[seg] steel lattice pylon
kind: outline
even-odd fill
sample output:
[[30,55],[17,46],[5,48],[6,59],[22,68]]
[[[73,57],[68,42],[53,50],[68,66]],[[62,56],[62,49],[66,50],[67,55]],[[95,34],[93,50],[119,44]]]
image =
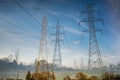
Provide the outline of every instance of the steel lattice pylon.
[[60,32],[61,28],[61,27],[59,23],[59,20],[57,20],[57,23],[55,29],[56,29],[56,33],[54,34],[55,36],[55,44],[53,58],[53,64],[58,66],[59,67],[63,66],[62,65],[61,52],[60,44],[61,38],[60,40],[61,30]]
[[[39,52],[38,57],[35,63],[36,63],[36,72],[39,72],[40,68],[40,64],[44,65],[45,64],[40,63],[40,60],[47,59],[48,54],[47,56],[48,52],[47,41],[47,25],[48,21],[47,23],[47,18],[45,15],[42,20],[42,27],[41,32],[40,41]],[[40,70],[43,71],[44,71],[44,69]],[[44,66],[44,68],[45,68],[45,67]]]
[[101,31],[103,30],[99,29],[96,29],[95,26],[95,22],[102,21],[103,23],[103,19],[102,19],[95,17],[94,16],[94,12],[98,12],[98,10],[93,9],[94,5],[95,4],[90,4],[92,3],[88,4],[87,5],[87,9],[83,11],[81,11],[81,15],[83,13],[87,14],[87,19],[82,20],[79,22],[87,22],[89,26],[88,29],[87,29],[82,32],[88,32],[90,36],[89,41],[89,54],[88,65],[88,69],[97,68],[99,68],[103,66],[102,58],[101,55],[99,47],[96,36],[96,32]]

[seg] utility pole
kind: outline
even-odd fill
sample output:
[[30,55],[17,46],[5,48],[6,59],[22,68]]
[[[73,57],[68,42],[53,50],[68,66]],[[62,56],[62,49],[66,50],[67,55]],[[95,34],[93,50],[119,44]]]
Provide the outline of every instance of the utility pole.
[[40,66],[41,65],[43,65],[44,66],[42,70],[40,71],[44,71],[45,65],[47,64],[42,63],[44,62],[40,63],[40,60],[43,60],[43,58],[47,60],[48,56],[48,52],[47,41],[47,25],[48,21],[47,23],[47,18],[45,15],[42,20],[42,27],[41,32],[40,41],[39,52],[38,57],[36,61],[36,72],[39,72]]
[[54,34],[55,36],[55,41],[54,39],[55,44],[53,56],[53,64],[59,66],[57,67],[62,67],[62,63],[61,52],[60,42],[62,41],[60,38],[61,34],[63,34],[61,31],[62,27],[61,27],[58,19],[57,22],[55,29],[56,29],[56,33]]
[[99,13],[99,11],[94,9],[93,7],[96,5],[91,3],[89,4],[87,4],[87,9],[83,11],[81,11],[81,16],[84,12],[84,14],[87,14],[87,19],[81,20],[80,23],[83,22],[89,23],[88,24],[88,29],[82,31],[84,32],[88,32],[90,37],[89,38],[89,54],[88,65],[88,69],[90,69],[95,68],[95,64],[97,69],[98,68],[102,67],[103,65],[102,59],[99,47],[98,42],[96,36],[96,32],[100,31],[101,32],[103,31],[100,29],[96,29],[95,26],[95,22],[99,22],[99,21],[103,22],[103,19],[102,19],[95,17],[94,18],[94,14],[95,12]]

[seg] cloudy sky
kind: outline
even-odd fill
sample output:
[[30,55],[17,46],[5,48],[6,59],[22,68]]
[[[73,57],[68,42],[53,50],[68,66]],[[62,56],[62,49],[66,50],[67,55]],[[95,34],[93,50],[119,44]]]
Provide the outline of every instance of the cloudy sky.
[[102,29],[103,31],[103,36],[102,34],[98,32],[97,34],[97,38],[99,43],[99,45],[101,52],[104,65],[112,64],[116,64],[120,62],[120,56],[119,51],[120,53],[120,47],[119,43],[120,39],[119,32],[120,34],[120,22],[119,24],[120,18],[120,4],[119,6],[120,1],[118,0],[0,0],[0,58],[15,54],[15,50],[19,48],[19,61],[27,63],[33,63],[34,61],[37,57],[39,50],[40,36],[43,16],[47,16],[48,23],[48,27],[47,29],[48,33],[48,37],[49,57],[49,61],[53,60],[52,59],[53,52],[54,46],[54,42],[51,40],[54,40],[54,36],[52,35],[55,31],[54,28],[56,24],[58,18],[60,20],[60,24],[64,29],[61,31],[65,33],[65,36],[60,37],[64,40],[61,42],[62,62],[64,66],[74,66],[74,60],[76,60],[79,67],[81,58],[83,58],[84,66],[86,66],[88,61],[88,54],[89,34],[87,33],[82,34],[82,30],[87,29],[88,25],[84,23],[82,23],[79,27],[79,21],[85,18],[86,18],[85,15],[81,16],[80,11],[86,9],[86,4],[91,2],[96,4],[94,9],[98,9],[100,11],[100,15],[95,15],[100,18],[104,19],[104,25],[100,24],[96,24],[96,28]]

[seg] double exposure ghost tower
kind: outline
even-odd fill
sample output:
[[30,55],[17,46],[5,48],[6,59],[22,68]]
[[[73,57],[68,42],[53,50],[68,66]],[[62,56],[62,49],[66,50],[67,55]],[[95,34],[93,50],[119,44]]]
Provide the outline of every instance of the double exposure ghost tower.
[[88,29],[82,31],[84,32],[88,32],[89,34],[89,52],[88,65],[88,69],[97,68],[99,68],[103,66],[102,58],[101,55],[99,47],[96,36],[96,32],[101,31],[103,30],[99,29],[96,29],[95,24],[95,23],[100,21],[103,22],[103,19],[97,18],[99,17],[94,17],[94,13],[99,13],[99,11],[94,9],[93,7],[96,5],[89,3],[91,4],[87,4],[87,6],[86,10],[81,11],[81,16],[83,13],[87,15],[87,18],[80,21],[81,22],[79,23],[84,22],[88,23]]
[[57,23],[55,29],[56,31],[54,35],[55,35],[55,41],[54,39],[55,44],[53,56],[53,64],[58,66],[55,66],[55,68],[58,67],[62,67],[62,62],[61,53],[61,49],[60,42],[63,40],[60,38],[62,34],[65,34],[61,32],[62,27],[59,22],[59,18],[57,21]]

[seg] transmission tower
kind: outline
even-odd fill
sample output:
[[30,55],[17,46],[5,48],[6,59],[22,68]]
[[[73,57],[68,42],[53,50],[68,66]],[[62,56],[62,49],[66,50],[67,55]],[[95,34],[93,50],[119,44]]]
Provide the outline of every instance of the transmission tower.
[[75,58],[74,61],[74,69],[77,70],[77,62]]
[[81,73],[83,70],[83,59],[81,57]]
[[59,67],[63,66],[62,65],[61,52],[60,41],[63,41],[60,39],[60,35],[64,33],[61,33],[62,26],[61,28],[60,24],[58,19],[57,22],[55,29],[56,29],[56,33],[54,34],[55,36],[55,44],[53,56],[53,64],[58,66]]
[[16,49],[15,52],[15,60],[17,64],[19,60],[19,49]]
[[[40,60],[46,59],[46,61],[48,57],[48,53],[47,40],[47,25],[48,21],[47,23],[47,18],[45,15],[42,20],[42,27],[41,31],[40,44],[38,57],[36,61],[36,72],[39,72],[40,66],[41,64],[44,65],[46,65],[41,63],[40,63]],[[44,69],[43,69],[40,71],[44,71]],[[43,68],[45,68],[44,66]]]
[[88,24],[88,29],[82,31],[84,32],[88,32],[90,37],[89,40],[89,54],[88,65],[88,69],[97,68],[99,68],[103,66],[102,58],[101,55],[99,47],[96,36],[96,32],[100,31],[101,32],[103,31],[100,29],[96,29],[95,26],[95,22],[99,22],[99,21],[103,22],[103,19],[102,19],[95,17],[94,18],[94,14],[95,12],[99,13],[99,11],[94,9],[93,7],[96,5],[91,3],[89,4],[87,4],[87,9],[83,11],[81,11],[81,16],[83,13],[87,14],[87,19],[81,20],[80,23],[83,22],[87,22]]

